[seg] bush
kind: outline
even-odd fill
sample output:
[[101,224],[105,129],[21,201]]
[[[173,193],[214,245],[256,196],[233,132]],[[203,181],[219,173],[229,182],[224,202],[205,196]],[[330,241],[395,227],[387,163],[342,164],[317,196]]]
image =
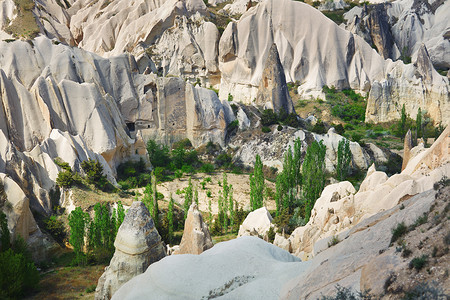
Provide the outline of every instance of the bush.
[[203,164],[201,168],[201,172],[205,173],[209,173],[207,174],[214,172],[215,169],[213,164],[208,163],[204,163],[206,164]]
[[419,257],[417,257],[412,259],[409,264],[409,268],[414,268],[418,271],[420,271],[428,262],[428,257],[427,255],[423,255]]
[[170,163],[169,149],[167,146],[158,144],[153,140],[149,140],[147,143],[147,149],[149,156],[150,161],[154,167],[165,167],[169,165]]
[[227,131],[229,134],[236,130],[236,128],[237,130],[239,126],[239,122],[237,119],[229,123],[227,127]]
[[228,154],[225,152],[223,152],[217,156],[215,160],[215,164],[219,167],[223,167],[221,166],[227,167],[231,164],[232,160],[232,157]]
[[404,222],[402,222],[398,224],[397,227],[393,228],[392,230],[392,234],[391,243],[395,242],[396,241],[402,236],[407,233],[408,229]]
[[264,109],[261,118],[261,124],[264,126],[269,126],[277,123],[278,121],[278,117],[276,113],[271,109]]
[[56,184],[60,187],[66,188],[70,188],[73,184],[74,182],[73,175],[72,171],[68,170],[64,170],[60,172],[59,172],[57,177],[56,180]]
[[445,294],[441,288],[439,288],[435,282],[430,283],[428,282],[421,282],[408,291],[406,291],[403,299],[407,300],[426,299],[445,300],[449,297]]
[[340,241],[339,239],[335,234],[328,243],[328,247],[331,247],[339,243]]
[[316,123],[311,129],[311,131],[316,133],[318,134],[322,134],[326,133],[326,130],[325,125],[322,120],[318,119]]
[[271,129],[269,127],[265,126],[263,126],[261,130],[262,130],[263,133],[270,133],[271,131]]
[[52,216],[50,217],[44,221],[45,227],[45,228],[58,242],[62,243],[64,238],[66,237],[64,223],[59,219],[55,216]]
[[355,292],[350,288],[343,287],[338,284],[335,288],[336,288],[337,292],[335,296],[322,296],[321,300],[360,300],[358,299],[364,300],[368,300],[373,299],[373,296],[368,292],[370,291],[359,292]]
[[93,184],[98,188],[105,191],[109,184],[108,179],[107,181],[106,176],[103,175],[103,167],[99,161],[90,159],[81,163],[81,166],[86,174],[87,180],[90,184]]

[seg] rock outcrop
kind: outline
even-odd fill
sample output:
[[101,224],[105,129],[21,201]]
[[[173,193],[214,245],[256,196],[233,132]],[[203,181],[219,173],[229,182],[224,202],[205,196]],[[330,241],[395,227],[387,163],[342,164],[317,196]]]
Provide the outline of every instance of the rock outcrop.
[[438,122],[448,122],[444,116],[449,115],[449,80],[433,70],[432,81],[425,81],[424,77],[413,76],[418,69],[412,65],[406,65],[399,61],[385,60],[370,47],[362,38],[342,29],[311,6],[297,1],[281,0],[268,0],[260,3],[255,7],[244,13],[238,23],[230,22],[219,41],[219,65],[222,75],[219,98],[226,98],[229,93],[233,95],[235,100],[251,104],[256,98],[264,67],[265,60],[273,43],[277,45],[287,82],[301,82],[298,92],[304,96],[322,96],[323,85],[333,86],[339,89],[350,88],[369,94],[368,106],[366,114],[366,121],[375,122],[384,122],[399,119],[401,106],[405,102],[407,112],[414,118],[420,105],[428,111],[432,119]]
[[160,260],[166,256],[166,248],[159,235],[155,227],[148,210],[142,202],[136,200],[132,205],[125,216],[124,220],[119,228],[114,245],[116,249],[109,266],[105,268],[105,271],[99,279],[95,293],[95,300],[110,299],[120,287],[134,277],[145,272],[150,265]]
[[[283,250],[255,237],[242,237],[215,245],[214,247],[198,256],[186,255],[169,257],[149,267],[145,273],[132,279],[116,292],[113,299],[170,299],[175,295],[195,299],[221,297],[231,299],[315,299],[336,294],[336,284],[358,291],[363,290],[364,286],[377,287],[379,282],[383,286],[389,276],[385,268],[392,265],[396,267],[402,266],[406,269],[409,262],[400,257],[400,253],[396,253],[395,247],[389,247],[391,238],[390,231],[402,221],[408,226],[412,224],[424,213],[428,212],[435,199],[435,191],[429,190],[404,201],[401,210],[399,205],[377,214],[353,227],[339,243],[326,249],[309,261],[303,263]],[[366,278],[370,270],[381,277]],[[447,289],[448,279],[440,284]],[[172,280],[175,273],[178,280]],[[383,269],[376,267],[377,262]]]
[[261,82],[258,89],[255,104],[267,109],[272,109],[277,113],[284,109],[284,112],[289,114],[294,112],[293,104],[287,88],[285,76],[283,67],[281,63],[276,44],[273,44],[269,51],[262,74]]
[[402,170],[401,168],[402,172],[406,167],[410,158],[410,154],[412,147],[413,149],[413,144],[411,130],[409,129],[405,136],[404,141],[403,158],[402,165]]
[[173,253],[175,254],[200,254],[205,251],[213,247],[212,241],[207,225],[203,221],[202,215],[194,202],[190,207],[188,213],[185,223],[184,230],[181,242],[178,250]]
[[267,233],[271,227],[273,227],[272,221],[273,219],[266,207],[262,207],[258,209],[249,213],[244,222],[240,226],[238,234],[238,237],[243,236],[257,236],[267,238]]
[[327,186],[323,191],[320,198],[316,202],[312,211],[310,221],[304,226],[295,229],[289,238],[292,247],[292,251],[302,258],[307,258],[316,255],[327,248],[328,242],[333,236],[337,236],[341,240],[347,236],[346,230],[380,212],[390,209],[415,195],[432,189],[434,184],[446,176],[450,177],[450,156],[448,151],[450,128],[447,128],[429,149],[418,151],[414,148],[409,152],[411,153],[407,167],[401,173],[388,177],[384,172],[376,171],[375,166],[370,167],[357,193],[349,182],[342,182]]
[[[446,36],[450,22],[448,16],[448,12],[450,5],[447,1],[416,1],[398,0],[380,4],[368,5],[363,8],[355,7],[343,15],[347,20],[346,29],[361,36],[371,45],[374,32],[377,37],[373,42],[377,47],[380,54],[390,52],[390,58],[396,59],[402,56],[403,59],[416,56],[423,43],[429,51],[431,60],[436,68],[443,69],[448,69],[450,66],[450,54],[448,50],[450,42]],[[380,44],[377,40],[381,42],[382,47],[377,46]]]

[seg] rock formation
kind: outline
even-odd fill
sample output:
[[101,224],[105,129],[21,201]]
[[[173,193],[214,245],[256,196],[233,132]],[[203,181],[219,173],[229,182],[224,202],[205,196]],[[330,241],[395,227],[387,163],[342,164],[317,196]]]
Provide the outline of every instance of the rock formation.
[[414,118],[420,105],[426,108],[433,120],[448,122],[443,116],[448,115],[449,99],[449,88],[448,79],[439,75],[434,69],[431,83],[420,77],[411,76],[417,71],[413,65],[405,65],[401,62],[386,61],[371,48],[362,38],[342,29],[309,5],[295,1],[283,0],[277,1],[272,0],[261,2],[255,7],[244,13],[237,23],[229,23],[219,42],[219,65],[222,77],[219,96],[224,99],[229,93],[233,95],[235,100],[251,104],[256,97],[264,68],[264,59],[268,54],[273,43],[277,45],[287,82],[301,82],[298,92],[304,96],[322,96],[323,85],[334,86],[339,89],[350,88],[369,94],[366,122],[384,122],[398,119],[402,105],[406,103],[406,111]]
[[[396,247],[389,247],[391,238],[390,231],[400,222],[405,222],[406,226],[413,224],[424,213],[428,212],[435,200],[435,191],[429,190],[404,201],[402,210],[399,205],[385,211],[380,212],[353,227],[344,236],[340,236],[340,242],[332,247],[327,247],[310,261],[302,262],[281,249],[254,237],[242,237],[215,245],[214,247],[198,256],[170,256],[158,263],[150,266],[145,273],[132,279],[116,292],[113,299],[168,299],[175,295],[195,299],[222,297],[228,299],[315,299],[336,294],[335,284],[361,291],[365,285],[374,288],[383,287],[389,275],[386,271],[386,266],[404,267],[411,274],[407,266],[409,261],[402,258],[400,253],[396,253]],[[448,290],[448,277],[441,285]],[[371,271],[381,277],[367,275]],[[172,280],[175,273],[178,280]],[[376,265],[384,267],[376,269]]]
[[283,67],[281,63],[276,44],[273,44],[269,51],[265,64],[257,94],[255,104],[261,106],[265,109],[272,109],[277,113],[282,110],[289,114],[295,111],[287,87]]
[[[346,29],[361,36],[370,44],[372,43],[372,34],[376,33],[376,40],[373,40],[380,54],[384,53],[386,49],[390,54],[389,58],[396,59],[402,56],[405,58],[415,56],[423,43],[429,51],[431,60],[436,68],[443,69],[448,69],[450,66],[450,55],[447,49],[450,45],[450,42],[446,36],[450,22],[448,16],[448,12],[450,5],[447,1],[412,1],[398,0],[396,1],[372,5],[368,5],[363,8],[359,7],[355,7],[343,15],[347,20]],[[379,47],[377,41],[385,41],[383,47]]]
[[406,167],[410,158],[410,154],[411,150],[413,147],[412,137],[411,130],[409,129],[405,136],[404,141],[403,157],[402,168],[401,170],[403,171]]
[[346,237],[346,230],[382,211],[390,209],[413,196],[432,189],[434,183],[439,181],[445,176],[450,177],[450,156],[448,152],[448,147],[450,140],[450,128],[447,128],[429,149],[418,151],[415,148],[411,149],[409,161],[402,173],[388,177],[384,172],[376,171],[375,166],[370,167],[357,193],[349,182],[342,182],[327,186],[323,191],[320,198],[316,202],[311,214],[311,219],[305,226],[295,229],[289,238],[294,253],[302,258],[306,258],[316,255],[325,249],[329,240],[336,234],[341,240]]
[[272,221],[272,217],[266,207],[262,207],[258,209],[248,214],[248,215],[244,221],[240,226],[238,234],[238,237],[243,236],[259,236],[265,238],[267,237],[267,233],[272,226],[273,228]]
[[95,293],[95,299],[110,299],[120,287],[134,277],[145,272],[150,265],[160,260],[166,256],[166,249],[155,227],[148,210],[142,202],[136,200],[127,212],[123,222],[119,228],[114,245],[116,249],[109,266],[105,268],[105,271],[99,279]]
[[213,246],[212,240],[207,226],[203,221],[202,215],[194,202],[190,207],[188,213],[185,223],[184,230],[181,242],[178,250],[173,254],[200,254]]

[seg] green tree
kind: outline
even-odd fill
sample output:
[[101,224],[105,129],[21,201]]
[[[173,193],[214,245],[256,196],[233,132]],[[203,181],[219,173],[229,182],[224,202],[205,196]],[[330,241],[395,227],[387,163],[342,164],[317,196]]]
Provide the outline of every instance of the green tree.
[[159,228],[160,223],[159,220],[159,209],[158,205],[157,188],[157,182],[156,177],[154,174],[154,172],[152,172],[151,176],[152,184],[152,188],[153,196],[152,194],[153,206],[152,217],[154,221],[155,225],[155,227]]
[[0,240],[1,246],[0,251],[5,251],[9,249],[10,247],[10,233],[8,227],[6,215],[3,211],[0,211]]
[[262,207],[264,204],[264,184],[263,165],[260,156],[256,155],[253,174],[250,175],[250,199],[252,210],[255,210]]
[[422,137],[423,137],[422,119],[422,112],[420,107],[419,107],[416,119],[416,126],[417,138]]
[[154,205],[153,194],[154,196],[153,189],[151,182],[149,185],[148,183],[144,190],[143,197],[142,201],[149,211],[149,212],[153,219],[154,209]]
[[315,202],[320,196],[325,184],[325,159],[326,147],[321,140],[319,144],[316,140],[315,140],[307,149],[302,169],[303,173],[303,195],[305,203],[305,221],[308,222],[310,214]]
[[66,188],[70,188],[73,184],[74,180],[72,171],[68,170],[64,170],[60,172],[59,172],[56,179],[56,184],[60,187]]
[[337,159],[336,171],[339,182],[345,180],[348,175],[349,170],[351,162],[352,156],[350,149],[350,145],[349,141],[345,139],[341,139],[338,144]]
[[123,222],[123,221],[125,217],[125,211],[123,205],[121,201],[118,201],[117,216],[116,228],[116,232],[117,232],[119,228]]
[[149,140],[147,143],[147,149],[149,156],[150,162],[152,163],[153,167],[165,167],[169,165],[170,164],[170,160],[169,149],[167,146],[158,144],[153,140]]
[[170,199],[168,207],[167,217],[168,221],[168,231],[169,243],[172,243],[173,238],[174,224],[173,216],[174,212],[174,200],[172,196],[172,194],[170,194]]
[[108,184],[108,180],[107,182],[106,176],[103,175],[103,167],[101,163],[97,160],[90,159],[86,161],[84,161],[80,164],[86,175],[88,183],[93,184],[98,188],[103,190]]
[[76,256],[75,261],[76,264],[85,264],[85,257],[83,252],[85,244],[85,238],[86,230],[88,225],[89,215],[83,211],[79,206],[70,213],[68,217],[70,229],[70,234],[69,243],[73,246],[74,250]]
[[405,135],[407,130],[406,131],[406,126],[407,116],[406,111],[405,104],[403,104],[401,112],[401,118],[399,124],[399,130],[401,138],[403,139]]
[[287,210],[290,215],[298,204],[299,195],[301,188],[301,140],[296,138],[294,145],[294,152],[293,154],[290,146],[284,156],[283,167],[283,171],[277,175],[276,186],[276,197],[275,197],[277,209],[277,215],[279,215],[282,210]]
[[191,177],[189,177],[188,185],[184,190],[185,196],[185,200],[183,205],[184,209],[184,219],[186,220],[190,205],[192,204],[194,195],[193,185],[192,182]]

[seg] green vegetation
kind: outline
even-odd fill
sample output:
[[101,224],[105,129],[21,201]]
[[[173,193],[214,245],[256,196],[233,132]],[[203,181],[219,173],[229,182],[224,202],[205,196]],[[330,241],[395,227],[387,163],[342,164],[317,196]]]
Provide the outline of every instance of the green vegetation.
[[350,170],[350,166],[352,158],[352,156],[349,145],[350,145],[349,141],[344,139],[343,139],[339,141],[337,155],[337,160],[336,171],[337,179],[340,181],[344,181],[348,175]]
[[326,84],[323,88],[323,92],[325,93],[327,102],[331,105],[331,111],[332,115],[338,117],[344,121],[348,122],[352,122],[354,124],[358,124],[359,122],[363,122],[365,118],[366,102],[364,98],[350,89],[338,91],[333,87],[329,88]]
[[123,221],[125,213],[122,203],[118,201],[118,208],[111,211],[107,205],[98,203],[94,207],[94,219],[92,220],[87,212],[78,207],[71,212],[68,217],[70,229],[70,234],[69,243],[73,246],[75,257],[71,264],[76,265],[86,265],[88,261],[93,261],[99,263],[108,263],[114,252],[114,242],[118,229]]
[[408,228],[407,227],[404,223],[405,222],[402,222],[398,224],[397,227],[393,228],[392,230],[392,234],[391,243],[395,242],[396,241],[402,236],[408,232]]
[[339,236],[334,235],[328,243],[328,247],[331,247],[339,243],[340,241],[338,237]]
[[250,204],[253,211],[260,208],[264,205],[264,189],[265,185],[264,182],[263,165],[260,156],[257,154],[255,159],[254,170],[253,174],[250,175]]
[[278,114],[271,109],[266,109],[262,111],[261,119],[261,123],[263,126],[263,128],[272,125],[276,124],[289,126],[292,127],[297,128],[301,126],[301,124],[295,112],[288,114],[284,109],[280,109],[279,113]]
[[337,289],[336,295],[332,296],[323,296],[319,299],[324,300],[369,300],[374,299],[373,295],[370,294],[370,291],[358,292],[354,291],[350,288],[343,287],[338,284],[335,288]]
[[319,142],[315,141],[308,147],[303,164],[303,195],[305,203],[305,222],[307,223],[310,217],[311,211],[315,203],[316,199],[318,199],[325,185],[325,157],[326,147],[321,140],[319,144]]
[[32,12],[35,7],[34,1],[28,0],[13,0],[16,7],[17,16],[5,29],[6,32],[12,35],[16,38],[21,37],[30,40],[37,36],[40,31],[34,16]]
[[413,258],[410,262],[409,264],[409,268],[414,268],[418,271],[420,271],[428,262],[428,256],[426,255],[421,255],[423,256]]
[[0,240],[1,244],[0,253],[0,299],[14,299],[23,297],[27,293],[31,292],[38,287],[39,279],[39,274],[32,260],[31,255],[23,238],[19,236],[14,239],[16,240],[11,241],[10,234],[7,223],[6,215],[0,209]]
[[170,194],[170,198],[169,202],[167,215],[168,223],[168,234],[169,244],[171,244],[173,240],[174,224],[174,218],[173,220],[174,214],[174,200],[172,196],[172,194]]
[[[130,160],[120,164],[117,168],[117,180],[119,185],[121,186],[122,190],[127,190],[131,188],[136,188],[146,186],[151,181],[151,177],[148,171],[144,161],[141,157],[139,161],[132,161]],[[156,172],[158,168],[156,168],[155,171]]]

